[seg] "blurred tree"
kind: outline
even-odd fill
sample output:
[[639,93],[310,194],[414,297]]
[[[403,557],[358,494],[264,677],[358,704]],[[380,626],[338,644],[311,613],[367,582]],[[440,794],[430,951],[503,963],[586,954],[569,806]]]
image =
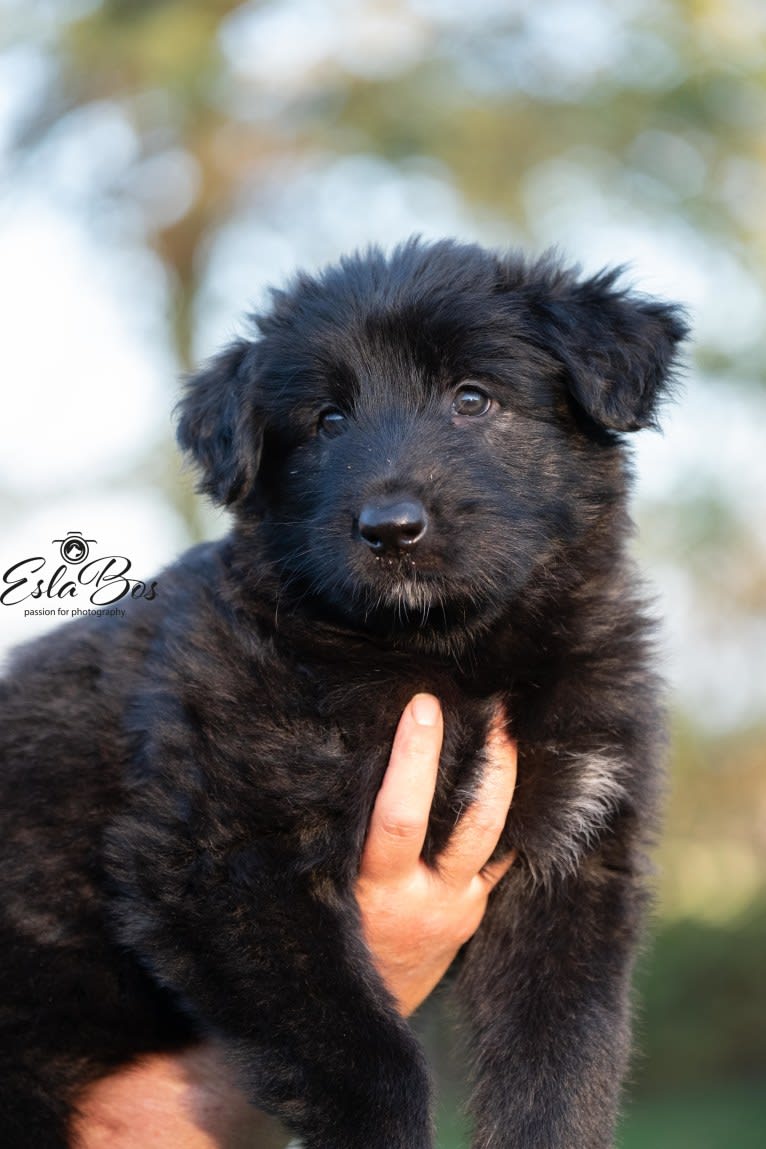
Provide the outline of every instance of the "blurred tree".
[[[233,0],[116,0],[41,8],[6,0],[6,37],[37,34],[50,64],[49,80],[27,115],[17,144],[28,152],[59,131],[73,112],[107,102],[116,106],[135,134],[136,150],[101,191],[140,209],[146,236],[172,274],[176,298],[175,335],[181,362],[189,363],[192,304],[204,269],[200,256],[205,241],[228,218],[242,195],[252,197],[277,168],[288,172],[308,156],[369,152],[397,164],[424,157],[441,162],[466,200],[511,222],[522,233],[536,239],[542,174],[557,175],[545,195],[574,195],[579,181],[595,177],[605,201],[627,205],[656,220],[681,216],[699,232],[724,241],[750,275],[766,288],[766,228],[760,208],[766,190],[764,52],[757,46],[765,25],[762,8],[745,0],[647,0],[633,5],[609,5],[603,0],[485,3],[475,15],[446,0],[365,0],[359,3],[327,2],[320,17],[315,0],[236,4]],[[745,358],[702,345],[700,354],[750,378],[765,349],[763,332]],[[159,183],[176,175],[183,159],[194,183],[170,210]]]

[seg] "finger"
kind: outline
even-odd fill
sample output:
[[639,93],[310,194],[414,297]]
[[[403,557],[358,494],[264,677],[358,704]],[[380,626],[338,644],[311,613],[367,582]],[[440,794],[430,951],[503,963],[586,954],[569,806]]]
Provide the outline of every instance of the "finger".
[[461,882],[474,877],[485,865],[497,846],[506,822],[515,787],[517,766],[517,748],[505,733],[501,717],[496,717],[489,731],[486,746],[486,766],[479,788],[471,805],[460,820],[449,844],[439,862],[439,872],[445,880]]
[[397,729],[387,770],[375,803],[362,859],[360,876],[374,880],[381,877],[404,874],[418,865],[428,826],[428,821],[435,788],[443,735],[443,719],[438,699],[426,693],[414,697],[405,709]]
[[493,889],[498,884],[501,879],[509,870],[516,858],[517,854],[517,850],[513,850],[499,859],[485,864],[479,872],[477,877],[483,884],[485,888]]

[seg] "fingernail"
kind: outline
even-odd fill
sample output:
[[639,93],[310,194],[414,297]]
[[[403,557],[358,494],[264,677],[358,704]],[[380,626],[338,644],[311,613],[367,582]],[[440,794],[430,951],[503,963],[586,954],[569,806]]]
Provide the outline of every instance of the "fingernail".
[[437,725],[440,717],[440,706],[438,701],[434,696],[427,694],[418,694],[412,699],[411,709],[414,720],[419,725],[429,727],[433,727]]

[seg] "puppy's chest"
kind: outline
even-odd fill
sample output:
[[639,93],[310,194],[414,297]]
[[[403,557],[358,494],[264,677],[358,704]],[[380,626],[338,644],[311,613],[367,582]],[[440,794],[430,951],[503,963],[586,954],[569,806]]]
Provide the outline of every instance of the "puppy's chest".
[[433,668],[397,667],[391,670],[376,668],[329,685],[325,676],[317,689],[315,700],[317,720],[323,728],[339,730],[345,751],[343,772],[358,787],[366,820],[389,762],[395,733],[403,712],[415,693],[429,693],[439,698],[444,718],[444,731],[426,853],[435,855],[444,847],[461,815],[470,804],[485,767],[487,732],[500,700],[497,694],[479,694],[468,692],[451,674]]
[[[602,738],[562,737],[561,720],[550,721],[551,681],[532,688],[511,673],[494,673],[488,682],[463,681],[453,668],[405,657],[374,658],[355,650],[331,650],[323,659],[305,648],[298,657],[293,650],[260,662],[245,676],[237,665],[216,690],[207,682],[194,689],[193,708],[212,754],[207,769],[216,779],[227,766],[228,785],[215,791],[228,806],[221,822],[242,825],[246,834],[281,834],[309,849],[318,865],[330,844],[333,857],[359,856],[370,815],[390,757],[394,735],[404,709],[414,694],[425,691],[439,698],[444,714],[444,737],[425,853],[434,858],[443,849],[476,793],[487,763],[486,739],[494,715],[500,708],[508,721],[509,735],[519,741],[518,781],[502,844],[517,849],[539,876],[570,869],[584,848],[595,840],[625,798],[625,763]],[[556,704],[554,718],[568,709]],[[158,744],[159,762],[168,757]]]
[[[473,801],[488,764],[487,735],[495,714],[502,713],[510,737],[519,739],[517,785],[500,848],[517,850],[530,872],[541,881],[573,870],[586,850],[595,843],[628,797],[628,767],[618,748],[584,736],[561,741],[558,724],[544,721],[544,699],[538,699],[533,718],[530,691],[510,680],[505,687],[483,693],[466,688],[455,676],[430,669],[419,674],[407,672],[356,677],[354,687],[320,692],[319,719],[342,729],[349,774],[360,783],[360,821],[356,832],[362,834],[388,762],[394,733],[404,707],[416,692],[425,691],[439,697],[444,715],[444,736],[425,852],[430,861],[444,849],[459,821]],[[511,769],[509,760],[498,765]]]

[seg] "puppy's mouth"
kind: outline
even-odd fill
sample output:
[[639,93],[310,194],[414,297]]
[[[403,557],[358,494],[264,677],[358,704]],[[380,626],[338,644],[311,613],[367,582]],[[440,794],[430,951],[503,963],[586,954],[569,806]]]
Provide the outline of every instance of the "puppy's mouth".
[[436,577],[433,573],[419,569],[416,557],[408,554],[393,555],[376,555],[373,580],[367,581],[368,612],[372,613],[381,608],[409,613],[413,612],[424,613],[443,602],[446,590],[443,579]]
[[469,584],[452,569],[437,561],[430,555],[404,552],[397,554],[366,555],[363,563],[354,562],[353,591],[346,603],[351,612],[366,629],[404,635],[415,632],[446,631],[475,624],[487,612],[489,605],[473,583]]
[[374,553],[357,545],[344,552],[330,549],[304,556],[303,573],[296,570],[286,578],[283,602],[293,595],[296,606],[319,610],[321,616],[386,641],[413,643],[421,649],[443,654],[456,649],[491,624],[496,612],[490,596],[477,583],[474,572],[455,569],[456,565],[430,553]]

